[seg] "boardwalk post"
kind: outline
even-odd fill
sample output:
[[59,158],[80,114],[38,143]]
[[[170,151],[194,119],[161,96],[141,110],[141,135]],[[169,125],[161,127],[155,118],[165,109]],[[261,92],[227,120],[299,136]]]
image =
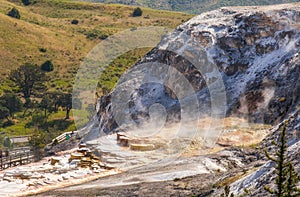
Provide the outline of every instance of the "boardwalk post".
[[0,170],[3,170],[10,167],[15,166],[27,164],[31,163],[32,161],[31,156],[32,158],[32,152],[27,148],[29,147],[25,147],[21,148],[16,148],[10,151],[7,150],[3,153],[6,153],[1,157],[0,158]]

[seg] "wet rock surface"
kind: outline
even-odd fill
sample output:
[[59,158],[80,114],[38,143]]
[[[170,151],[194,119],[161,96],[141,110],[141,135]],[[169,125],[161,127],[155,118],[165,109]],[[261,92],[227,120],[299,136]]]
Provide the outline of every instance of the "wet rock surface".
[[107,177],[82,185],[69,187],[45,193],[39,196],[45,196],[49,195],[62,196],[70,195],[75,196],[81,196],[87,193],[87,189],[89,195],[106,196],[174,196],[185,196],[196,195],[205,196],[209,194],[212,195],[229,178],[237,175],[242,176],[246,174],[247,170],[250,170],[252,165],[255,164],[260,167],[262,164],[258,160],[264,156],[256,150],[233,148],[231,148],[212,155],[201,156],[188,158],[182,158],[170,163],[170,165],[158,168],[150,167],[147,170],[142,168],[130,170],[124,173]]
[[[59,196],[65,196],[69,195],[76,196],[88,195],[95,196],[195,196],[219,196],[223,191],[225,185],[229,185],[232,191],[235,195],[258,196],[267,196],[263,186],[269,184],[275,178],[274,167],[274,163],[268,161],[263,150],[266,147],[271,147],[271,140],[279,138],[280,126],[282,122],[272,129],[268,137],[256,147],[230,147],[212,154],[208,154],[200,156],[186,157],[179,158],[168,165],[160,167],[152,165],[147,168],[135,168],[120,174],[106,177],[81,185],[68,187],[44,193],[38,196],[46,196],[50,195]],[[288,156],[289,160],[293,163],[297,172],[300,173],[299,137],[295,136],[294,131],[299,127],[299,111],[287,119],[290,123],[288,126],[289,141]],[[114,158],[120,158],[116,154]],[[245,187],[247,190],[247,195],[245,192]]]

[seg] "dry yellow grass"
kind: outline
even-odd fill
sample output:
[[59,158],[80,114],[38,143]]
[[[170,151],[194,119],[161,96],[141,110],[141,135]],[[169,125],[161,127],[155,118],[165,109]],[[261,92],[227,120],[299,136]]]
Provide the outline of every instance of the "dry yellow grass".
[[[11,70],[16,68],[26,62],[31,62],[39,65],[48,60],[52,60],[55,66],[55,70],[50,75],[52,79],[48,84],[59,90],[71,88],[73,79],[79,66],[81,61],[93,47],[101,41],[97,38],[93,39],[88,37],[94,33],[98,36],[105,35],[111,35],[129,28],[144,26],[164,26],[173,28],[192,17],[192,15],[181,13],[159,11],[143,8],[144,12],[143,17],[130,17],[134,7],[118,5],[109,5],[93,3],[76,2],[65,0],[61,1],[55,0],[41,0],[30,6],[23,6],[20,2],[15,0],[10,2],[4,0],[0,0],[0,61],[1,69],[0,71],[1,89],[7,89],[12,84],[6,84],[5,80]],[[6,14],[12,7],[16,7],[20,12],[21,20],[15,19],[7,16]],[[78,25],[71,24],[72,19],[76,19],[79,21]],[[47,49],[45,53],[40,51],[41,48]]]

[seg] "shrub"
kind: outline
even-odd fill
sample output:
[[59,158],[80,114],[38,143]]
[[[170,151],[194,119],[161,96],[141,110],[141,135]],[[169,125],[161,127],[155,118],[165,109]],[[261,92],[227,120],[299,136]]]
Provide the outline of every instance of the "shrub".
[[104,40],[109,36],[105,34],[103,34],[99,36],[99,39]]
[[73,19],[71,22],[71,24],[76,25],[80,22],[76,19]]
[[42,64],[41,67],[42,70],[48,72],[53,71],[54,67],[52,62],[49,60],[48,60]]
[[12,120],[8,120],[6,121],[2,124],[2,126],[3,128],[11,126],[15,124]]
[[55,138],[52,144],[52,146],[58,145],[59,143],[57,139]]
[[12,8],[8,13],[7,15],[14,18],[20,19],[20,17],[21,17],[19,12],[16,8]]
[[142,16],[143,11],[142,10],[142,9],[138,7],[136,8],[135,8],[132,14],[133,17],[137,17]]
[[47,52],[47,49],[43,48],[39,48],[39,51],[44,53]]
[[45,148],[45,133],[38,131],[40,130],[35,129],[32,135],[32,136],[29,137],[29,144],[33,152],[35,161],[37,161],[41,160],[44,154],[43,151],[44,146]]
[[23,5],[27,6],[31,4],[30,0],[22,0]]
[[84,34],[87,36],[85,37],[92,40],[95,39],[99,39],[103,40],[107,38],[109,35],[108,33],[107,35],[107,33],[97,29],[94,29]]
[[97,33],[93,32],[89,32],[88,34],[87,32],[86,38],[91,39],[96,39],[98,37]]

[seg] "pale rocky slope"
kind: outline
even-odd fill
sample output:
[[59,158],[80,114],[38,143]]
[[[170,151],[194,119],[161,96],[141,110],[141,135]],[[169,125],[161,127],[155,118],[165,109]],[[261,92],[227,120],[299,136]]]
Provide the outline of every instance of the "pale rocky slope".
[[[160,44],[126,74],[122,78],[114,91],[110,95],[100,98],[98,116],[101,121],[99,130],[108,133],[121,126],[116,123],[112,111],[111,98],[115,99],[115,114],[121,114],[132,119],[131,124],[137,124],[149,118],[149,107],[157,102],[164,107],[167,113],[167,120],[181,119],[180,107],[190,109],[188,116],[200,116],[215,114],[221,118],[224,112],[226,116],[233,115],[247,118],[252,122],[259,122],[273,124],[279,123],[282,119],[295,110],[299,104],[300,87],[299,76],[300,71],[299,62],[300,36],[299,15],[300,3],[276,6],[258,7],[243,7],[225,8],[202,14],[181,25],[172,33],[164,37]],[[129,107],[122,111],[118,107],[115,98],[121,97],[129,86],[139,87],[131,93],[129,100],[119,100]],[[157,64],[162,73],[166,70],[168,75],[158,76],[153,67],[142,66],[152,61]],[[200,104],[193,105],[194,109],[189,108],[191,97],[196,95]],[[142,84],[139,78],[151,78],[155,82]],[[212,95],[215,102],[215,109],[211,105],[211,99]],[[183,92],[179,99],[174,93]],[[179,80],[184,76],[188,81],[188,86],[184,80]],[[172,68],[176,68],[180,72],[174,73]],[[195,88],[190,92],[184,88]]]
[[[162,113],[168,122],[177,122],[185,124],[187,120],[192,121],[198,118],[210,116],[220,118],[227,116],[236,116],[246,118],[249,122],[266,123],[274,126],[270,133],[257,148],[231,148],[201,157],[194,157],[187,161],[180,159],[161,171],[168,169],[172,172],[180,170],[186,166],[185,162],[191,162],[193,167],[203,168],[210,173],[200,172],[196,175],[178,180],[176,176],[171,176],[162,183],[157,182],[151,176],[158,177],[146,171],[131,171],[130,178],[116,185],[110,184],[106,178],[92,184],[90,192],[101,193],[108,195],[146,195],[162,193],[166,194],[181,195],[215,196],[222,191],[221,185],[225,182],[229,184],[236,195],[257,196],[265,196],[266,194],[262,186],[269,183],[276,176],[272,172],[274,164],[267,161],[261,149],[266,148],[272,151],[271,141],[277,139],[280,125],[284,119],[288,119],[289,147],[288,158],[294,163],[296,170],[300,173],[299,158],[300,121],[299,112],[300,90],[300,25],[300,3],[262,7],[243,7],[225,8],[202,14],[181,25],[172,33],[164,37],[159,45],[154,49],[140,62],[125,74],[114,91],[99,100],[98,121],[85,140],[94,140],[93,145],[101,135],[124,130],[129,130],[151,120],[151,108],[159,103],[158,112],[163,107],[166,113]],[[128,87],[134,87],[139,86],[130,95],[128,100],[113,100],[122,96]],[[117,123],[115,114],[122,114],[122,117],[130,117],[128,122]],[[58,194],[83,189],[85,185],[58,191]],[[123,174],[111,178],[112,183],[127,176]],[[140,78],[151,79],[152,83],[139,84]],[[113,107],[121,103],[129,106],[125,109]],[[143,65],[154,62],[155,69]],[[179,80],[183,76],[189,81],[187,86],[185,80]],[[207,168],[204,161],[208,160],[211,165]],[[198,105],[190,105],[192,101],[198,101]],[[245,188],[250,191],[248,195],[243,192]],[[169,75],[158,75],[166,72]],[[213,166],[218,166],[214,169],[209,169]]]

